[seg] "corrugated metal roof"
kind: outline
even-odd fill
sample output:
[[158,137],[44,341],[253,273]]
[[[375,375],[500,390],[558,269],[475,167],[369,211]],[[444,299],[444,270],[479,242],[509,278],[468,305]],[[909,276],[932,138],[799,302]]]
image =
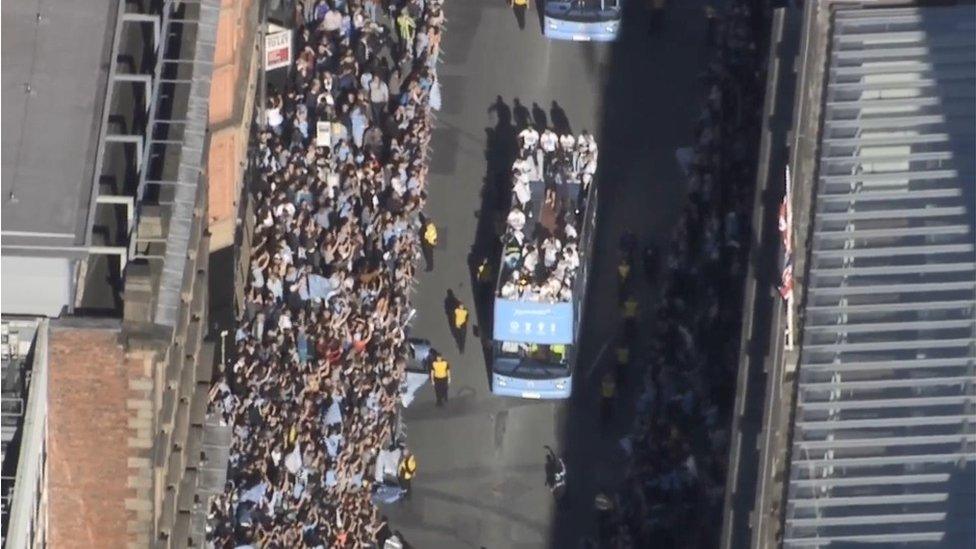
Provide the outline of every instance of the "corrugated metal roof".
[[[219,12],[219,0],[198,0],[199,9],[196,21],[196,38],[191,59],[194,65],[194,73],[186,106],[184,130],[177,171],[178,180],[195,184],[177,186],[172,201],[166,244],[165,260],[160,279],[155,319],[159,325],[176,326],[184,280],[184,272],[188,258],[191,228],[195,215],[196,197],[201,179],[203,156],[207,131],[211,78]],[[163,48],[163,59],[176,58]],[[164,29],[169,21],[164,18]]]
[[976,483],[976,261],[974,227],[976,160],[976,7],[953,7],[878,9],[839,9],[833,16],[817,188],[790,467],[784,546],[789,547],[922,544],[939,547],[974,547],[974,487]]

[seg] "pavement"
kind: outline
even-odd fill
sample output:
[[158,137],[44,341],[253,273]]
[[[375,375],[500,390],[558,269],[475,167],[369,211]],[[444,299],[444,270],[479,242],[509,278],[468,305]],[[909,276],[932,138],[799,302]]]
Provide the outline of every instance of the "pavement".
[[[506,0],[452,0],[445,5],[448,23],[440,72],[444,109],[436,115],[427,215],[437,224],[442,242],[435,252],[433,272],[421,273],[413,302],[417,310],[412,335],[430,339],[453,366],[449,403],[436,409],[432,387],[424,387],[405,413],[407,441],[416,454],[419,468],[410,499],[382,509],[413,547],[510,549],[548,547],[573,548],[596,530],[591,506],[596,492],[621,481],[621,458],[616,442],[628,429],[631,392],[625,389],[612,426],[599,426],[597,408],[599,373],[609,354],[599,351],[619,330],[615,274],[618,238],[625,227],[646,241],[666,242],[677,219],[686,192],[674,150],[691,145],[703,94],[698,81],[705,59],[703,1],[672,2],[661,26],[650,32],[648,17],[639,3],[626,4],[621,38],[614,44],[551,42],[542,37],[537,5],[532,6],[522,32]],[[495,222],[508,196],[504,174],[511,162],[519,118],[564,118],[576,134],[584,128],[596,133],[600,150],[600,201],[593,269],[572,399],[548,403],[491,396],[488,371],[476,332],[468,334],[466,352],[459,353],[450,332],[443,301],[450,289],[472,310],[475,326],[485,321],[485,305],[474,303],[472,265],[483,254],[493,252]],[[544,445],[553,446],[568,462],[568,498],[558,509],[544,483]],[[639,291],[647,304],[654,289],[642,282]]]

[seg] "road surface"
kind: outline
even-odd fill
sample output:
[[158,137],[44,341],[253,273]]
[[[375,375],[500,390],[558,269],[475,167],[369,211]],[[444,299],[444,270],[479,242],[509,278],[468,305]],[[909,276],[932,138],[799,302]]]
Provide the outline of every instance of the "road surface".
[[[704,21],[701,1],[673,3],[662,26],[650,33],[647,16],[637,2],[627,7],[621,39],[613,45],[548,41],[542,37],[535,4],[522,32],[506,0],[451,0],[445,5],[448,24],[439,76],[443,87],[443,106],[434,136],[427,213],[439,227],[442,243],[436,252],[433,272],[421,274],[414,300],[417,312],[412,335],[430,339],[451,363],[453,378],[448,406],[436,409],[432,388],[425,387],[405,414],[408,443],[417,455],[419,468],[411,499],[382,509],[413,546],[426,549],[468,547],[494,549],[578,547],[580,538],[593,533],[592,500],[597,490],[619,480],[620,469],[615,441],[625,430],[625,406],[607,433],[598,425],[596,407],[599,375],[588,375],[600,348],[617,332],[618,319],[614,273],[620,232],[627,227],[642,237],[664,242],[678,216],[684,196],[684,181],[675,159],[675,148],[691,146],[702,93],[697,79],[705,59]],[[585,128],[596,133],[600,147],[600,215],[593,275],[573,399],[567,402],[538,402],[491,396],[485,360],[475,334],[468,333],[466,352],[460,354],[450,334],[443,303],[449,289],[473,309],[471,262],[493,240],[492,225],[500,203],[508,201],[503,174],[511,164],[517,122],[523,117],[544,116],[550,121],[560,122],[562,112],[575,134]],[[561,450],[569,466],[569,505],[557,510],[544,483],[544,451],[546,443]]]

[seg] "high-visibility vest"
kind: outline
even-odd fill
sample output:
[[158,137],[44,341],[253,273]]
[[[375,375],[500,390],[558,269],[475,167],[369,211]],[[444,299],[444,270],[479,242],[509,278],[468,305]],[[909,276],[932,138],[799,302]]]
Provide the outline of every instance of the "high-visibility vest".
[[527,4],[527,0],[512,0],[514,6],[526,6]]
[[436,226],[432,223],[428,223],[424,232],[424,238],[427,243],[432,246],[437,246],[438,236]]
[[560,360],[565,357],[566,349],[565,345],[559,344],[555,344],[550,347],[553,353],[559,356]]
[[621,364],[627,364],[629,361],[629,348],[625,346],[618,346],[616,350],[617,362]]
[[441,358],[434,361],[432,365],[434,379],[443,379],[448,377],[449,366],[446,360]]
[[631,319],[637,317],[637,312],[638,304],[636,300],[632,298],[630,298],[624,302],[623,307],[623,315],[625,319]]
[[629,263],[623,260],[618,266],[618,273],[620,278],[626,280],[629,276],[631,268]]
[[615,382],[612,376],[608,375],[603,378],[601,386],[601,393],[604,398],[612,398],[615,393]]
[[411,454],[405,459],[401,462],[400,467],[400,476],[405,479],[409,480],[415,475],[417,468],[415,457]]
[[468,312],[463,306],[459,306],[454,309],[454,317],[455,327],[460,328],[464,325],[467,320],[468,316]]

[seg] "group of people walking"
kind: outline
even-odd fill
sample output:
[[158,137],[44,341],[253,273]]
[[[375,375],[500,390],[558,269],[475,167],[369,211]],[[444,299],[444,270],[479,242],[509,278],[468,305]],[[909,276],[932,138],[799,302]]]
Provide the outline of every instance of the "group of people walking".
[[[397,440],[400,396],[406,368],[406,328],[411,315],[410,294],[422,236],[420,212],[425,204],[432,108],[440,105],[436,66],[444,20],[440,0],[319,0],[296,4],[296,54],[286,87],[272,91],[254,140],[253,178],[247,183],[253,195],[255,213],[249,278],[229,363],[224,366],[212,392],[211,414],[233,430],[226,492],[212,501],[208,528],[210,541],[217,547],[381,547],[393,534],[372,503],[373,471],[378,452]],[[416,460],[407,451],[400,477],[408,483],[416,473]]]

